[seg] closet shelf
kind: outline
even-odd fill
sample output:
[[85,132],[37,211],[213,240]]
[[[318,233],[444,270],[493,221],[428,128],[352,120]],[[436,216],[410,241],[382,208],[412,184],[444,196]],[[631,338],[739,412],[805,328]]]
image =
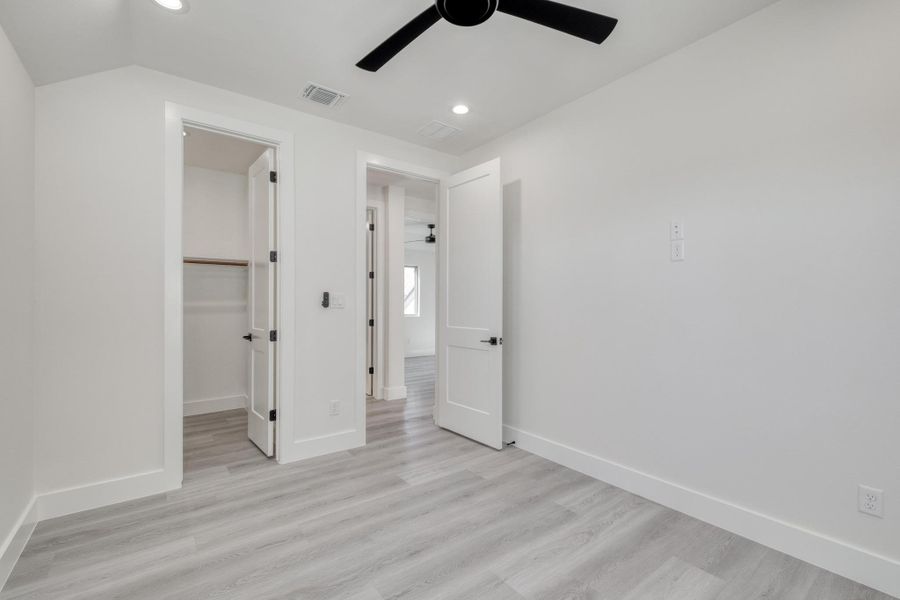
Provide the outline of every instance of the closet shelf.
[[187,264],[212,265],[246,267],[249,265],[249,261],[245,260],[212,258],[184,257],[184,263]]

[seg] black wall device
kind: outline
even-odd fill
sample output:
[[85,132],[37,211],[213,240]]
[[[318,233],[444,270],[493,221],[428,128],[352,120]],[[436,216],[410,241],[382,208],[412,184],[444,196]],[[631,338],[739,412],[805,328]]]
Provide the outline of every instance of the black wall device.
[[329,308],[330,304],[330,293],[326,291],[327,292],[323,292],[322,307],[325,308]]

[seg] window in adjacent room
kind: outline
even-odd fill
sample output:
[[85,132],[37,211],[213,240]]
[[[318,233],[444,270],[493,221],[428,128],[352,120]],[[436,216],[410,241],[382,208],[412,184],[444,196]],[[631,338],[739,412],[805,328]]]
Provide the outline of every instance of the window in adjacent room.
[[420,316],[419,287],[419,272],[417,266],[404,266],[404,314],[407,316]]

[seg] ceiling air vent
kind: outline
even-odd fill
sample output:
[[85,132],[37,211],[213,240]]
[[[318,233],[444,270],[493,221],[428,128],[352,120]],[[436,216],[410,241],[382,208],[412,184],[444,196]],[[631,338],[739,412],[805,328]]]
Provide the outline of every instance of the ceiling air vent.
[[429,123],[418,130],[418,134],[425,137],[436,140],[443,140],[453,136],[461,132],[461,129],[452,126],[436,120]]
[[333,108],[337,108],[341,106],[348,97],[348,95],[334,90],[329,89],[314,83],[309,83],[301,93],[301,97],[316,103]]

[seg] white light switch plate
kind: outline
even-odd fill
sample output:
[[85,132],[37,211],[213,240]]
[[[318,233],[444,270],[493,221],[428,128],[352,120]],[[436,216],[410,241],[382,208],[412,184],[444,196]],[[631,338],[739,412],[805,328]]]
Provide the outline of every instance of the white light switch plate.
[[339,309],[344,309],[346,306],[346,294],[340,293],[336,293],[332,295],[331,304],[332,308]]

